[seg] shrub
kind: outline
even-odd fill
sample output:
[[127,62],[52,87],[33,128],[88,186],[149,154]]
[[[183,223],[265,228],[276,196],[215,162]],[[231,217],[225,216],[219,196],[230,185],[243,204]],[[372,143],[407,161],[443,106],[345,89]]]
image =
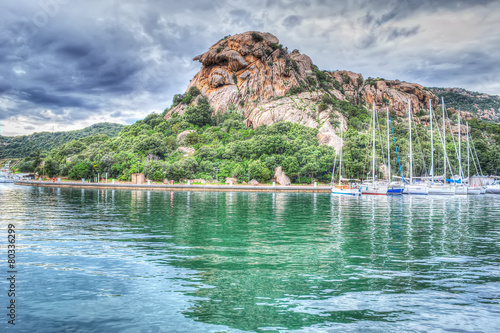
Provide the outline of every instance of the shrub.
[[203,97],[199,99],[197,106],[192,106],[187,109],[184,114],[185,120],[192,124],[202,127],[206,124],[209,124],[211,121],[212,108],[211,108],[207,98]]
[[88,163],[84,162],[81,162],[76,165],[72,167],[68,174],[68,178],[73,179],[90,178],[92,174],[91,173],[91,168]]
[[252,32],[251,37],[252,35],[252,39],[256,42],[260,42],[264,40],[264,38],[259,34],[255,32]]
[[200,91],[196,86],[192,86],[192,88],[191,86],[188,92],[188,94],[192,96],[193,98],[199,96],[201,92]]

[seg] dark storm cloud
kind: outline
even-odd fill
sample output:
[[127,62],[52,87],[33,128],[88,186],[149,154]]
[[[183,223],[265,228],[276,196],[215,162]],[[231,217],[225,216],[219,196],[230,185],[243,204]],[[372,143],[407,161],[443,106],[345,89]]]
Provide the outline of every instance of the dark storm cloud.
[[411,28],[399,28],[401,29],[395,28],[391,28],[388,33],[387,39],[390,41],[401,37],[409,37],[413,36],[417,34],[420,28],[420,26],[415,26]]
[[300,16],[296,15],[290,15],[283,20],[283,25],[287,28],[292,28],[297,26],[301,24],[302,20],[302,19]]
[[[500,54],[498,38],[491,36],[488,41],[477,41],[488,50],[479,55],[471,53],[473,44],[454,50],[439,50],[439,54],[434,56],[427,54],[420,45],[407,44],[403,47],[399,44],[422,36],[434,27],[426,26],[427,16],[437,13],[443,16],[465,12],[472,13],[497,2],[493,0],[441,1],[346,1],[258,0],[253,2],[220,0],[212,1],[195,0],[188,3],[170,0],[115,1],[45,0],[35,1],[19,0],[0,4],[0,118],[9,120],[21,115],[34,120],[63,124],[100,118],[105,116],[121,122],[131,122],[134,116],[139,119],[153,110],[161,111],[170,104],[173,95],[184,91],[193,75],[198,71],[200,63],[191,61],[193,57],[204,52],[222,37],[250,30],[266,31],[275,34],[285,46],[299,49],[325,68],[351,69],[352,64],[360,63],[360,71],[374,68],[373,64],[391,64],[377,67],[381,72],[397,69],[396,78],[424,78],[427,82],[433,79],[445,83],[447,78],[455,79],[474,75],[473,69],[489,74],[499,64],[491,54]],[[386,44],[395,45],[394,52],[409,50],[409,54],[424,59],[419,67],[396,52],[388,62]],[[437,74],[425,74],[425,66],[432,67]],[[33,124],[24,124],[19,130],[31,128]],[[337,62],[339,58],[346,58],[345,64]],[[460,52],[463,57],[455,57],[454,52]]]
[[69,96],[57,95],[49,93],[43,88],[37,87],[29,88],[19,91],[20,95],[26,100],[39,106],[44,107],[56,107],[57,110],[67,107],[90,107],[82,99]]

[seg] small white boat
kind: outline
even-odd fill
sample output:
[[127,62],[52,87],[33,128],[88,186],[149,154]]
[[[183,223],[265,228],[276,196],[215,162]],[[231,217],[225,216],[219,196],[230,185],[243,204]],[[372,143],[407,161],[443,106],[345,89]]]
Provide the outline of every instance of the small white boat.
[[493,184],[487,185],[485,187],[485,192],[488,194],[500,194],[500,180],[496,180]]
[[346,185],[337,185],[333,187],[332,186],[331,192],[332,194],[343,195],[358,196],[361,194],[360,189],[359,187]]
[[0,183],[13,183],[14,181],[14,180],[9,178],[5,176],[0,176]]
[[11,176],[11,171],[9,166],[11,162],[7,162],[0,170],[0,183],[13,183],[14,181],[12,177]]

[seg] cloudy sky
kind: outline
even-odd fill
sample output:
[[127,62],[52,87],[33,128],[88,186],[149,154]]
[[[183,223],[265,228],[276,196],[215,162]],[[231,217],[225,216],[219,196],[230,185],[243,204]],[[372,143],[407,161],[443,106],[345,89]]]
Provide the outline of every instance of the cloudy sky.
[[43,131],[78,129],[102,121],[130,124],[152,112],[160,112],[170,105],[174,94],[184,92],[190,80],[201,66],[191,58],[204,52],[222,37],[252,30],[273,33],[290,51],[297,49],[308,55],[319,68],[328,70],[347,69],[368,76],[416,82],[426,86],[457,87],[493,94],[500,93],[500,0],[478,0],[452,1],[408,0],[404,1],[276,0],[245,1],[231,0],[194,1],[146,0],[18,0],[0,2],[0,135],[17,135]]

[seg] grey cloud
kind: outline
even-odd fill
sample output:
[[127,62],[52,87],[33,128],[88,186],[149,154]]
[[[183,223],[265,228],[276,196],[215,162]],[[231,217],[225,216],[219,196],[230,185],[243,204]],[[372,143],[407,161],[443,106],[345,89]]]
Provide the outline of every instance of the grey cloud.
[[24,129],[28,131],[32,131],[36,129],[34,126],[25,126]]
[[296,15],[290,15],[283,20],[283,26],[285,26],[287,28],[293,28],[300,25],[302,23],[302,19],[300,16]]
[[[465,82],[472,82],[484,73],[496,73],[499,62],[490,55],[499,53],[494,36],[478,41],[481,46],[490,45],[487,53],[472,54],[469,45],[459,50],[463,56],[452,60],[452,52],[433,57],[426,55],[421,45],[404,46],[408,52],[435,67],[435,74],[426,74],[425,68],[417,68],[406,58],[399,58],[398,47],[394,51],[390,66],[374,68],[371,64],[388,62],[384,42],[396,43],[415,36],[421,37],[426,30],[425,15],[417,27],[408,20],[423,14],[432,14],[439,9],[440,15],[467,10],[473,15],[484,6],[497,3],[493,0],[465,1],[395,1],[389,4],[385,1],[343,1],[259,0],[255,2],[217,0],[213,1],[196,0],[188,3],[170,0],[79,1],[75,0],[60,6],[58,13],[49,17],[45,25],[36,28],[35,32],[29,30],[33,16],[41,10],[38,2],[23,0],[2,4],[0,15],[0,101],[5,98],[0,115],[4,119],[12,119],[21,112],[31,119],[59,122],[66,122],[104,115],[132,122],[132,115],[163,109],[170,104],[173,94],[183,92],[200,65],[190,59],[201,53],[224,36],[250,30],[268,31],[276,35],[285,46],[299,49],[321,67],[357,70],[368,76],[371,71],[394,71],[396,78],[408,80],[422,79],[426,82],[445,82],[461,79]],[[463,66],[460,77],[452,70],[440,69],[439,64],[448,61]],[[344,63],[338,61],[341,43],[352,50]],[[336,31],[338,26],[344,26],[344,31]],[[490,10],[492,16],[499,11]],[[50,115],[43,112],[50,108]]]
[[29,88],[19,91],[20,95],[30,102],[35,104],[39,106],[48,107],[87,107],[90,105],[85,104],[81,99],[70,96],[66,96],[56,95],[49,93],[43,88],[37,87]]
[[391,41],[396,39],[400,37],[410,37],[415,35],[419,32],[420,26],[418,25],[411,28],[391,28],[388,33],[387,40]]

